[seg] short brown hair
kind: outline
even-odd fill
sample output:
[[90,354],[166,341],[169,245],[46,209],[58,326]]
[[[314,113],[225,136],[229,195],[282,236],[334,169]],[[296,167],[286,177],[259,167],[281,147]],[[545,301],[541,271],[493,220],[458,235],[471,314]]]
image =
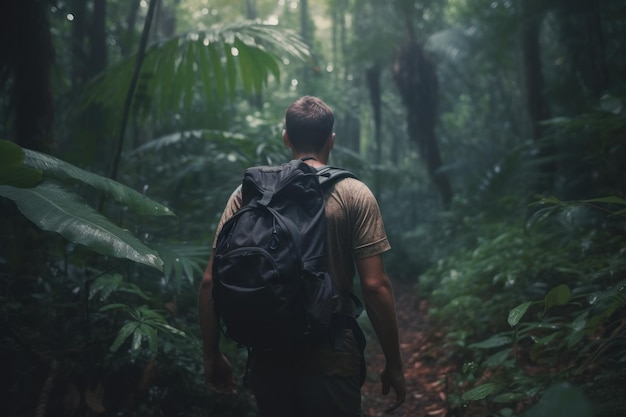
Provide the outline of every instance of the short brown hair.
[[331,108],[320,99],[312,96],[304,96],[295,101],[286,111],[285,122],[285,129],[290,142],[296,151],[301,152],[316,152],[320,151],[333,131],[334,120],[334,116]]

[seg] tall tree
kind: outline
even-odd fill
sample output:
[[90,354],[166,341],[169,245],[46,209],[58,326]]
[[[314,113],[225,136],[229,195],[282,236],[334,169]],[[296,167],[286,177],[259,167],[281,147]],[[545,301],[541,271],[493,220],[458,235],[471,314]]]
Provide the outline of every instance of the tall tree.
[[134,30],[138,15],[141,0],[131,0],[128,2],[129,6],[128,13],[126,19],[126,28],[125,35],[123,40],[120,44],[120,48],[122,56],[126,56],[132,52],[133,48],[133,39],[135,34]]
[[348,59],[351,46],[349,41],[348,30],[349,26],[348,21],[350,0],[338,0],[329,3],[332,20],[332,41],[333,86],[341,100],[342,104],[336,111],[342,123],[337,125],[337,135],[341,140],[342,145],[359,154],[361,148],[360,144],[361,126],[359,118],[360,108],[360,100],[355,96],[355,92],[349,79],[353,69],[354,62]]
[[51,86],[51,73],[53,62],[53,50],[46,2],[35,0],[9,0],[4,4],[0,25],[0,36],[3,40],[0,47],[0,81],[10,92],[10,101],[12,105],[13,133],[16,142],[26,148],[48,152],[52,149],[53,108]]
[[244,6],[246,19],[250,20],[254,20],[258,18],[258,13],[255,0],[244,0]]
[[439,193],[444,207],[450,207],[453,195],[450,181],[447,174],[441,171],[442,162],[436,130],[438,119],[438,81],[434,63],[425,50],[420,37],[425,20],[425,13],[430,2],[415,2],[411,0],[398,0],[394,2],[397,14],[404,23],[405,41],[401,42],[396,55],[393,70],[393,78],[406,111],[408,135],[417,145],[420,155],[425,161],[428,173]]
[[90,45],[89,68],[89,75],[90,77],[102,71],[107,65],[108,58],[107,60],[106,27],[107,4],[105,0],[94,0],[93,6],[93,10],[90,28]]
[[444,207],[449,207],[451,203],[453,194],[449,179],[445,173],[440,171],[442,164],[435,128],[437,123],[438,83],[434,65],[427,56],[421,44],[414,39],[409,39],[400,49],[395,62],[393,76],[406,110],[407,124],[409,135],[417,144],[421,157],[425,160],[430,177],[440,194]]
[[86,77],[84,66],[86,65],[87,61],[85,43],[86,37],[86,33],[88,26],[86,17],[87,9],[87,2],[83,0],[75,0],[71,3],[74,20],[72,21],[71,32],[71,62],[72,68],[71,70],[72,76],[70,81],[75,85],[82,83]]
[[309,13],[308,0],[300,0],[300,15],[301,31],[301,35],[306,44],[310,46],[312,45],[312,32],[309,21],[310,20]]
[[588,95],[593,98],[597,98],[606,93],[610,86],[610,77],[606,57],[606,43],[602,23],[602,12],[605,1],[596,1],[572,0],[568,1],[560,0],[555,7],[559,25],[560,40],[565,46],[570,64],[570,70],[579,80],[583,82]]
[[541,55],[540,34],[546,5],[537,0],[520,0],[520,39],[524,80],[524,86],[526,101],[526,109],[530,119],[532,139],[538,144],[540,156],[540,177],[535,187],[535,192],[545,193],[551,190],[556,171],[556,166],[554,158],[555,148],[551,142],[542,141],[544,135],[543,122],[550,118],[550,111],[548,102],[544,92],[545,88]]
[[[382,136],[382,104],[381,81],[381,69],[377,62],[366,70],[365,76],[374,118],[374,139],[376,148],[375,151],[375,164],[380,167],[382,163],[382,149],[383,145]],[[381,187],[380,175],[377,175],[375,181],[375,194],[380,196]]]

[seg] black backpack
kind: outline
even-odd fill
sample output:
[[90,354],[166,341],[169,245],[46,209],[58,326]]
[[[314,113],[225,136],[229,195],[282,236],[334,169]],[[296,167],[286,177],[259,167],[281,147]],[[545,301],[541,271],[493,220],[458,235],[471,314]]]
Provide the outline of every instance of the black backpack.
[[326,269],[326,228],[323,189],[342,178],[355,176],[348,171],[327,166],[318,171],[299,159],[278,166],[251,167],[246,170],[242,184],[242,205],[238,212],[225,223],[217,239],[213,268],[213,296],[215,308],[225,328],[226,335],[242,346],[264,349],[288,349],[328,340],[340,349],[345,300],[335,287]]

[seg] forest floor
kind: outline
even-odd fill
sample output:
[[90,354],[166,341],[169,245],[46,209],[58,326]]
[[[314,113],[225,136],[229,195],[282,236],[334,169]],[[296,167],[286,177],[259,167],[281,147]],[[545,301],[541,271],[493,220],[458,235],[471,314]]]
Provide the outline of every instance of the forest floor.
[[386,396],[382,395],[379,374],[385,363],[378,341],[373,337],[369,340],[365,353],[368,369],[368,377],[362,389],[362,408],[364,417],[390,416],[395,417],[445,417],[449,411],[446,391],[446,376],[455,371],[454,366],[445,363],[445,358],[439,357],[443,352],[442,345],[443,335],[434,328],[428,319],[428,306],[426,300],[421,300],[412,282],[402,281],[393,281],[399,328],[400,346],[404,365],[407,390],[406,402],[396,410],[386,415],[385,410],[396,398],[393,390]]

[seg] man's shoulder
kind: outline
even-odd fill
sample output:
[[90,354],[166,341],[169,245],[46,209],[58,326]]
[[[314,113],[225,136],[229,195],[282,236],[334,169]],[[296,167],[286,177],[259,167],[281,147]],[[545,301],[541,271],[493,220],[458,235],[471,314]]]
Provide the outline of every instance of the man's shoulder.
[[362,193],[373,196],[370,189],[367,184],[360,179],[355,177],[347,177],[339,180],[335,185],[335,189],[340,192],[357,193],[361,194]]

